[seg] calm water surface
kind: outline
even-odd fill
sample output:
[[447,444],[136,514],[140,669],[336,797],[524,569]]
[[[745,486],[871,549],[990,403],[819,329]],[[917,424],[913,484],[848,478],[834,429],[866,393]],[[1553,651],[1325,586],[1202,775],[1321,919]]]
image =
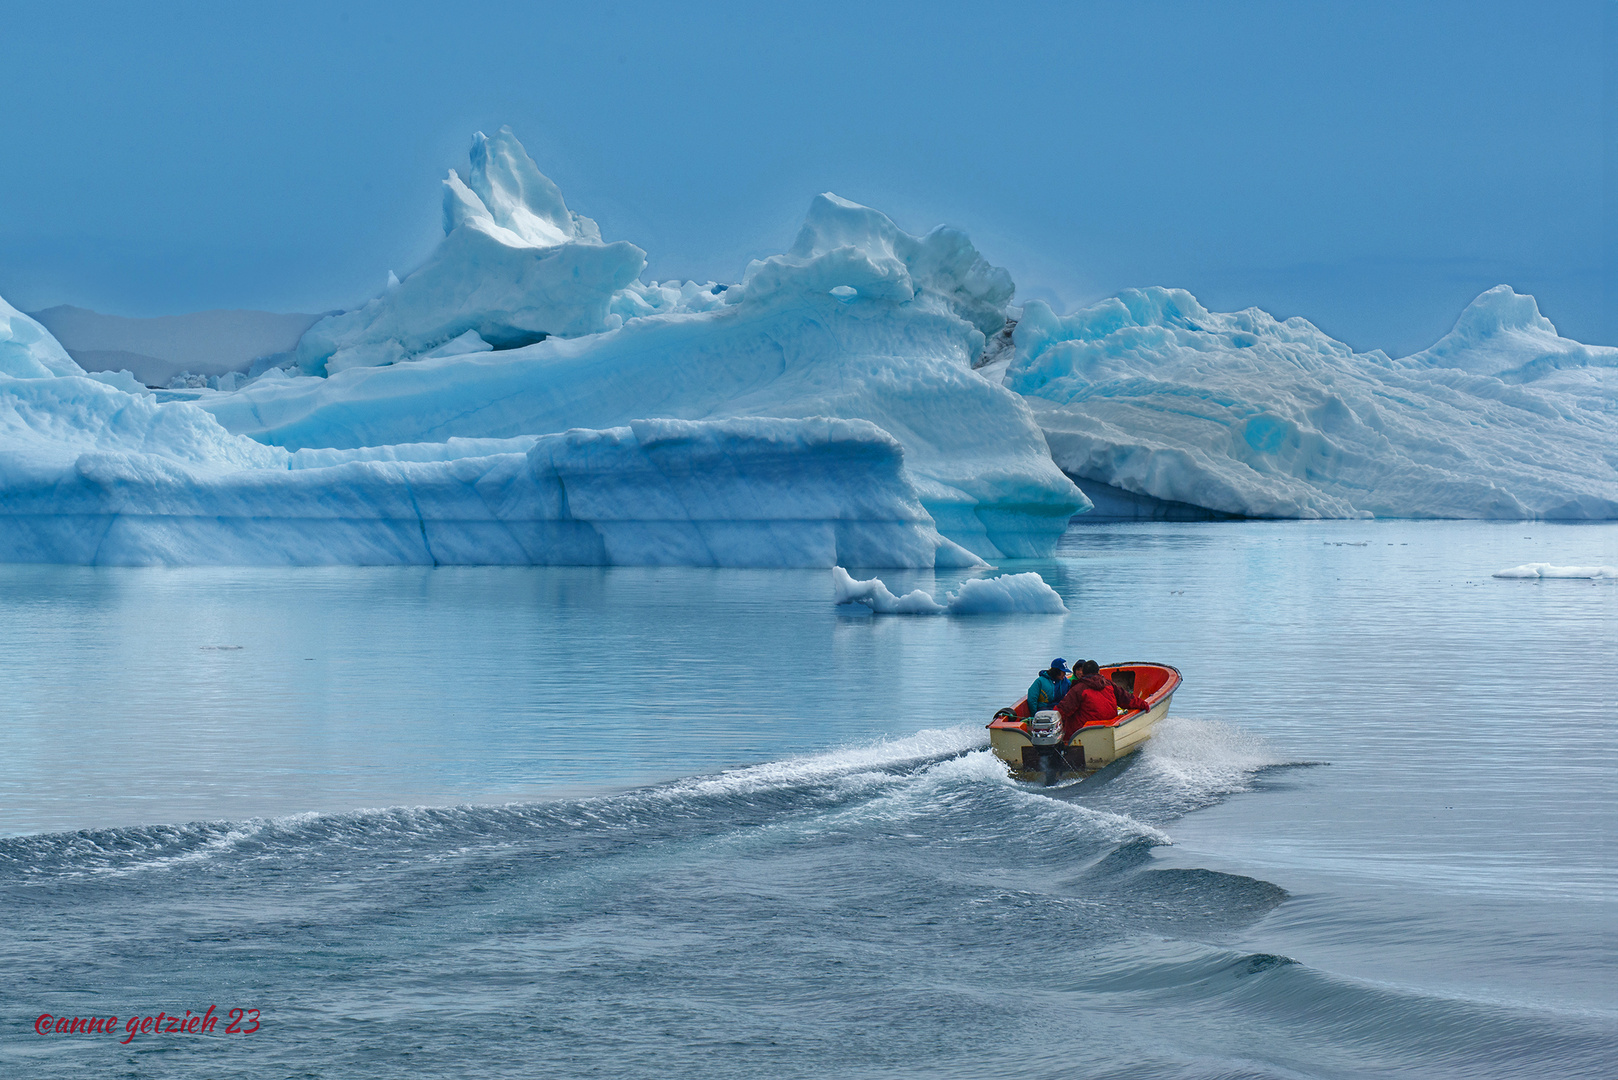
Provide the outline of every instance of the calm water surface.
[[[1473,523],[1337,523],[1076,526],[1053,559],[1003,566],[1040,571],[1071,608],[1068,616],[869,617],[833,608],[829,573],[614,569],[147,570],[0,566],[0,1076],[548,1076],[1553,1077],[1618,1075],[1618,851],[1618,584],[1493,580],[1492,571],[1527,562],[1618,564],[1618,527]],[[1046,791],[1012,783],[984,749],[983,724],[1053,656],[1169,661],[1186,673],[1170,722],[1142,755],[1083,783]],[[129,1017],[212,1005],[261,1009],[262,1029],[249,1036],[36,1036],[40,1013]],[[880,573],[893,589],[951,589],[963,574]]]

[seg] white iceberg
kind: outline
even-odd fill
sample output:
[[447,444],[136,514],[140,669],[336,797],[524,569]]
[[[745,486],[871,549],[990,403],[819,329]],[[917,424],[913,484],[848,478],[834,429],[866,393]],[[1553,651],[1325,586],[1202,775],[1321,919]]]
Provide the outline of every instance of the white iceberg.
[[[505,130],[475,137],[468,171],[445,182],[445,238],[427,261],[360,309],[316,321],[289,354],[192,356],[184,390],[149,393],[128,371],[87,373],[41,324],[0,301],[0,560],[96,563],[537,563],[957,567],[1049,553],[1074,512],[1091,506],[1069,476],[1124,495],[1249,516],[1618,517],[1618,350],[1563,340],[1529,298],[1503,287],[1484,293],[1434,347],[1402,360],[1354,352],[1301,319],[1278,321],[1260,311],[1212,314],[1181,290],[1135,290],[1066,318],[1037,302],[1011,309],[1013,282],[952,228],[910,235],[880,213],[828,194],[816,197],[790,250],[750,264],[736,284],[640,281],[645,253],[630,243],[604,243]],[[1063,611],[1060,599],[1036,574],[969,580],[951,597],[893,596],[873,578],[859,601],[886,611]]]
[[28,561],[167,563],[611,562],[746,566],[972,566],[988,556],[1045,554],[1085,499],[1051,461],[1042,435],[1021,399],[970,370],[1012,292],[1009,279],[948,228],[913,238],[877,212],[822,195],[789,253],[752,264],[740,286],[640,283],[640,249],[603,243],[593,222],[572,213],[508,131],[475,140],[467,181],[449,177],[445,240],[427,263],[359,310],[319,321],[298,342],[302,376],[272,366],[244,385],[235,371],[195,390],[150,396],[127,374],[94,384],[38,323],[12,312],[0,393],[0,559]]
[[455,440],[427,446],[291,452],[227,433],[209,414],[187,403],[160,404],[80,377],[0,378],[0,561],[132,565],[257,564],[582,564],[800,567],[833,565],[972,566],[982,562],[939,535],[902,474],[903,447],[869,422],[816,418],[798,420],[642,421],[608,431],[573,431],[520,440]]
[[[1006,272],[985,262],[962,233],[941,227],[922,237],[908,235],[880,213],[827,194],[816,198],[790,251],[751,264],[738,286],[623,283],[644,265],[638,248],[609,272],[571,275],[588,293],[562,295],[525,270],[558,259],[594,258],[602,249],[594,226],[573,214],[504,129],[499,137],[476,141],[469,184],[450,178],[449,236],[429,264],[360,310],[317,323],[298,346],[307,369],[330,377],[256,381],[236,392],[199,400],[230,431],[285,448],[350,448],[612,428],[649,415],[685,419],[837,417],[870,420],[904,445],[904,471],[942,534],[984,558],[1043,556],[1088,501],[1052,461],[1044,436],[1022,398],[972,371],[988,332],[999,333],[1013,286]],[[500,253],[462,258],[460,244]]]
[[1605,579],[1618,578],[1618,567],[1608,566],[1558,566],[1547,563],[1532,563],[1499,571],[1493,574],[1494,578],[1509,579]]
[[1397,361],[1380,352],[1358,354],[1299,317],[1280,322],[1258,308],[1230,314],[1209,312],[1184,290],[1132,290],[1063,318],[1039,301],[1028,302],[1015,329],[1013,354],[983,370],[1027,397],[1045,431],[1054,459],[1070,475],[1136,494],[1248,517],[1618,518],[1618,350],[1561,339],[1531,299],[1503,286],[1485,292],[1468,307],[1452,332],[1424,352]]
[[645,266],[645,252],[629,243],[603,243],[595,221],[569,211],[557,187],[540,172],[507,127],[492,137],[475,134],[466,181],[451,170],[444,191],[444,239],[426,263],[360,309],[320,320],[305,333],[297,347],[297,359],[308,374],[328,374],[351,368],[390,364],[439,349],[471,332],[493,347],[527,344],[555,335],[567,337],[598,333],[623,321],[609,312],[615,294],[636,280]]
[[894,595],[880,579],[856,580],[840,565],[833,568],[834,604],[861,604],[877,614],[959,615],[1021,613],[1066,615],[1068,611],[1059,595],[1035,572],[965,580],[955,593],[946,595],[941,603],[926,591],[918,589],[901,596]]

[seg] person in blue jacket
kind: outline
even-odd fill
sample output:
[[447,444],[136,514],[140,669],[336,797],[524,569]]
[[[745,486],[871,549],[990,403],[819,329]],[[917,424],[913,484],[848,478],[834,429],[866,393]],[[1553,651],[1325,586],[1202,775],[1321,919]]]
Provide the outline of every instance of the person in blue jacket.
[[1030,687],[1027,694],[1027,707],[1030,717],[1039,711],[1054,709],[1071,687],[1070,672],[1063,658],[1055,658],[1047,670],[1041,671]]

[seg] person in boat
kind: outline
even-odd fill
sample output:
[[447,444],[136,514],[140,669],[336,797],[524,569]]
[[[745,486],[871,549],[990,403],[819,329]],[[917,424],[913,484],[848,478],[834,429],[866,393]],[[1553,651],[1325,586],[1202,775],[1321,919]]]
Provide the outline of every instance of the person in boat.
[[1059,657],[1052,661],[1049,668],[1040,672],[1030,687],[1027,694],[1028,715],[1032,716],[1039,711],[1054,709],[1068,692],[1071,685],[1068,668],[1064,659]]
[[1112,721],[1120,709],[1132,710],[1149,708],[1149,704],[1142,698],[1102,677],[1097,661],[1084,661],[1077,673],[1068,695],[1059,701],[1056,707],[1062,722],[1061,744],[1068,744],[1080,728],[1092,723],[1107,723]]

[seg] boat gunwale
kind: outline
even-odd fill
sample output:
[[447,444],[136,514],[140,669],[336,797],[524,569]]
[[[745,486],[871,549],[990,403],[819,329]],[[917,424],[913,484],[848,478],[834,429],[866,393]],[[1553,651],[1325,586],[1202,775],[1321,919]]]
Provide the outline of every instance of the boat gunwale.
[[[1102,672],[1126,668],[1157,668],[1171,672],[1171,678],[1145,699],[1149,703],[1146,709],[1132,710],[1118,714],[1113,720],[1088,723],[1078,730],[1083,730],[1108,727],[1119,728],[1147,715],[1159,705],[1170,699],[1183,681],[1183,674],[1175,666],[1158,662],[1140,661],[1129,661],[1099,665]],[[985,727],[998,730],[1027,732],[1029,717],[997,717]],[[1026,695],[1014,704],[1011,708],[1026,704]]]

